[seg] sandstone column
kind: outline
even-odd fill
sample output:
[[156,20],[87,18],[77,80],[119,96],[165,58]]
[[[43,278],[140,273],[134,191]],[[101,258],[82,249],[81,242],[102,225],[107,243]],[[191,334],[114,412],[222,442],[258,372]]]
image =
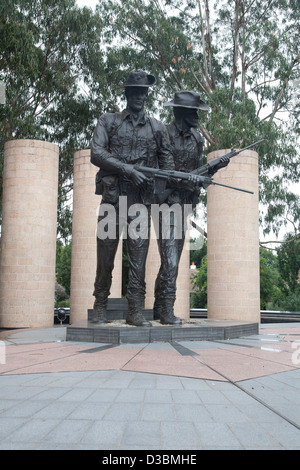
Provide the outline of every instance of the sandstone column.
[[151,236],[149,244],[149,248],[146,263],[145,280],[146,284],[146,288],[145,309],[152,309],[154,302],[154,295],[155,281],[159,270],[160,264],[160,257],[158,249],[155,231],[152,219],[151,220]]
[[56,241],[57,211],[58,163],[59,150],[57,146],[48,142],[33,140],[15,140],[5,143],[4,160],[4,180],[2,210],[2,230],[0,274],[0,324],[2,328],[52,327],[54,319]]
[[[230,319],[260,323],[260,291],[259,268],[259,238],[258,189],[258,156],[256,152],[248,150],[231,159],[229,165],[215,174],[214,181],[254,191],[253,195],[217,186],[210,186],[207,192],[208,280],[208,319]],[[208,162],[225,154],[229,150],[221,150],[208,154]]]
[[181,257],[179,265],[178,275],[177,280],[177,284],[176,299],[174,307],[174,314],[180,318],[184,319],[188,319],[190,316],[190,256],[189,243],[190,245],[189,236],[189,229],[187,232]]
[[[73,198],[72,241],[71,278],[71,323],[78,321],[87,319],[87,310],[93,308],[94,299],[93,294],[93,289],[96,271],[96,240],[97,218],[101,196],[95,194],[95,177],[98,170],[90,161],[90,149],[78,151],[74,155],[74,175]],[[116,255],[111,292],[110,298],[120,298],[122,289],[122,244],[120,240],[118,251]]]

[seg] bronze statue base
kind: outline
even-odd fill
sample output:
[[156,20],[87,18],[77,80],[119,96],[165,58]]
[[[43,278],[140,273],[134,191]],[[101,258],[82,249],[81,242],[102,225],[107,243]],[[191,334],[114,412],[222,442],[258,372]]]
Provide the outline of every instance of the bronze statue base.
[[126,324],[124,319],[112,320],[107,323],[95,324],[85,320],[72,324],[67,326],[67,330],[66,341],[118,344],[133,343],[172,342],[185,341],[212,341],[225,340],[252,335],[258,335],[260,326],[256,323],[251,323],[228,320],[193,319],[183,320],[182,325],[178,326],[168,325],[163,325],[158,321],[151,321],[152,327],[137,327]]

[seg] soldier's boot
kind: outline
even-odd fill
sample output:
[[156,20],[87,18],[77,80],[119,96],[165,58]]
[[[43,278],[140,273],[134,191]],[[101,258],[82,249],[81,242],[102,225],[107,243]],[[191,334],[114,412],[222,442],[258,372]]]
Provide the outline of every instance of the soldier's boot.
[[141,327],[150,327],[153,325],[145,319],[142,313],[142,302],[135,301],[135,302],[132,301],[128,301],[128,311],[126,319],[126,323],[130,325]]
[[94,323],[106,323],[107,321],[107,300],[100,299],[96,297],[94,303],[92,317],[91,322]]
[[161,314],[162,310],[161,304],[156,298],[153,307],[153,319],[159,321],[160,319]]
[[162,308],[160,315],[160,322],[165,325],[167,324],[176,326],[182,324],[182,320],[174,315],[174,300],[167,299],[163,301]]

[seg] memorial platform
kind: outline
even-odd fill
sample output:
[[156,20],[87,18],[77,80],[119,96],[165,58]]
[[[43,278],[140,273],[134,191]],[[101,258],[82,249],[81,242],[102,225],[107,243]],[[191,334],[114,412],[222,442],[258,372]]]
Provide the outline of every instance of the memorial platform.
[[181,326],[161,325],[159,321],[151,321],[153,327],[137,327],[126,324],[125,320],[114,320],[105,324],[94,324],[88,321],[83,321],[67,326],[66,341],[75,341],[118,344],[132,343],[150,343],[157,342],[192,341],[207,340],[212,341],[232,339],[252,335],[258,334],[258,324],[225,320],[204,320],[194,319],[192,320],[184,320]]
[[213,341],[231,339],[258,334],[259,325],[255,323],[230,320],[190,319],[183,320],[181,326],[166,325],[162,325],[159,321],[153,320],[153,311],[150,309],[144,309],[143,314],[146,319],[151,322],[152,327],[137,327],[126,324],[127,306],[127,300],[123,298],[118,299],[110,298],[108,303],[107,312],[107,317],[108,323],[96,324],[91,322],[92,314],[92,308],[87,311],[87,320],[80,321],[67,326],[66,340],[71,341],[120,344],[163,342],[209,340]]

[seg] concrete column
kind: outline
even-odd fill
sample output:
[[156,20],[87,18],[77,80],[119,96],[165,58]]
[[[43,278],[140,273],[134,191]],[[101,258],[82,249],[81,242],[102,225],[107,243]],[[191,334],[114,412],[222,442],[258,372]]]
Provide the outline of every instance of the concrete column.
[[54,318],[55,276],[57,208],[58,173],[59,150],[57,146],[48,142],[33,140],[15,140],[6,143],[4,153],[4,179],[2,209],[2,230],[0,272],[0,326],[4,328],[52,327]]
[[[253,195],[217,186],[209,186],[207,193],[207,232],[208,262],[208,319],[230,319],[260,323],[260,290],[259,267],[259,238],[258,189],[258,156],[256,152],[248,150],[231,159],[229,165],[215,174],[214,181],[254,191]],[[208,162],[227,153],[230,150],[221,150],[208,154]]]
[[186,236],[182,253],[179,265],[178,275],[177,280],[177,284],[176,299],[174,307],[174,314],[180,318],[184,319],[188,319],[190,316],[190,256],[189,243],[190,245],[189,236],[189,231],[188,229]]
[[[87,310],[93,308],[94,299],[93,294],[94,283],[96,271],[97,249],[96,236],[98,211],[101,200],[101,196],[95,194],[95,178],[98,168],[91,164],[90,159],[90,149],[78,151],[74,155],[74,174],[73,197],[72,241],[71,276],[71,303],[70,307],[71,317],[71,323],[87,319]],[[120,240],[119,248],[116,255],[111,292],[110,298],[120,298],[122,290],[122,244]]]
[[152,309],[154,304],[154,296],[155,280],[156,280],[160,265],[160,258],[155,231],[152,219],[151,220],[151,235],[146,263],[146,267],[145,276],[146,287],[145,308],[148,309]]

